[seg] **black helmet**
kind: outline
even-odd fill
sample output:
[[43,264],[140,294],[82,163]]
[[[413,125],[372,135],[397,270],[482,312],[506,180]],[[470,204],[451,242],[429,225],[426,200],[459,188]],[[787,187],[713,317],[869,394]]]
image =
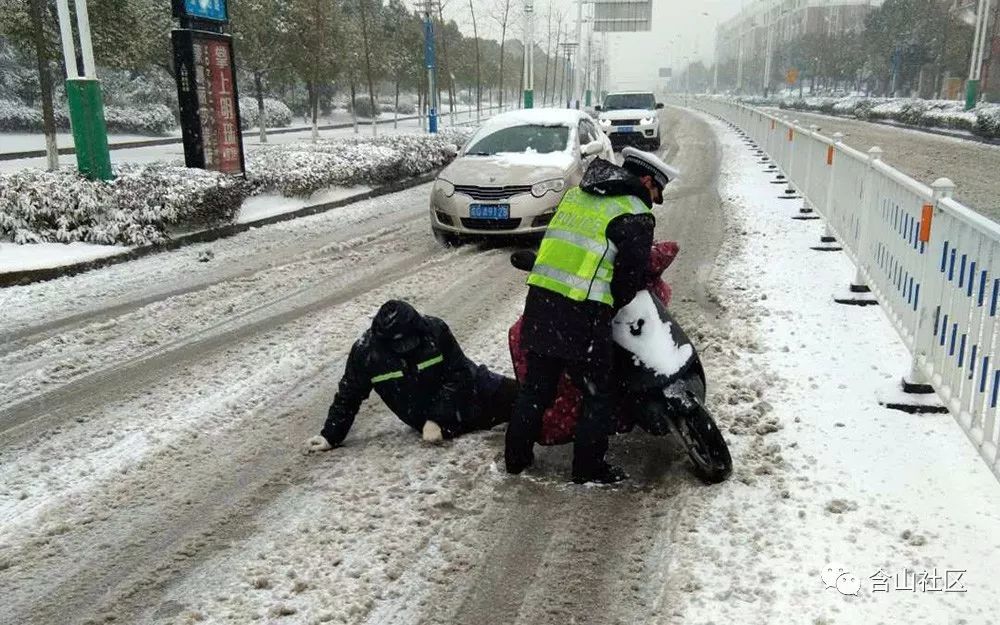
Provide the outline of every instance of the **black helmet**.
[[396,353],[404,354],[414,350],[419,346],[424,325],[422,316],[407,302],[400,300],[390,300],[382,305],[373,320],[372,331],[374,337],[387,345]]

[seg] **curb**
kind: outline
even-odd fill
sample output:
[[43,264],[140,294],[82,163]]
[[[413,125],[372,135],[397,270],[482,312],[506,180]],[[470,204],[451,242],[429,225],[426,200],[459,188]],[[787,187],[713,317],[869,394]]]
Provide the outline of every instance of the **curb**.
[[289,212],[239,224],[230,224],[177,236],[161,244],[138,247],[112,256],[55,267],[0,273],[0,288],[25,285],[75,275],[97,269],[130,261],[161,252],[175,250],[192,244],[208,242],[231,236],[259,227],[317,214],[358,202],[409,189],[434,180],[441,169],[435,169],[418,176],[380,186],[361,193],[329,202],[308,206]]

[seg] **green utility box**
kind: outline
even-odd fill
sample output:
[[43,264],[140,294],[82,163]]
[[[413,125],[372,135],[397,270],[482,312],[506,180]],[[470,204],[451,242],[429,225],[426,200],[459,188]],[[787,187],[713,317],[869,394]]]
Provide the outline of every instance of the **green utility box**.
[[66,81],[66,90],[79,173],[91,179],[109,180],[113,179],[100,84],[97,79],[71,78]]

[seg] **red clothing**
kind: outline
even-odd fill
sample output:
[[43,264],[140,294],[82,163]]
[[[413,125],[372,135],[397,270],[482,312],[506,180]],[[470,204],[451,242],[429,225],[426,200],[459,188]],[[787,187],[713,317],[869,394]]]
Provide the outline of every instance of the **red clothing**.
[[[560,380],[556,398],[543,417],[541,440],[536,442],[545,445],[554,445],[567,443],[573,441],[576,422],[580,413],[582,402],[582,394],[570,380],[568,376],[564,375]],[[648,283],[646,288],[655,296],[668,305],[671,298],[671,288],[660,276],[673,261],[678,252],[678,245],[672,240],[653,244],[650,255]],[[527,365],[525,352],[521,348],[521,330],[523,319],[519,318],[509,331],[509,342],[516,376],[520,381],[526,378]],[[618,431],[627,431],[631,429],[631,422],[626,415],[619,415]]]

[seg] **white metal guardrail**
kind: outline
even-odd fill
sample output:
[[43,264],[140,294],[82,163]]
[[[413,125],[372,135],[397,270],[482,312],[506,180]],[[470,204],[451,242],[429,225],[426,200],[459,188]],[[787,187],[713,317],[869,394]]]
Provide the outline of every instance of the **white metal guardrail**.
[[997,424],[1000,376],[1000,225],[952,199],[954,184],[943,178],[930,187],[914,180],[883,162],[878,147],[864,154],[841,143],[839,134],[831,138],[779,116],[730,101],[701,97],[687,103],[736,124],[768,154],[821,217],[857,267],[856,283],[869,286],[913,356],[909,381],[931,384],[994,472],[1000,479],[1000,448]]

